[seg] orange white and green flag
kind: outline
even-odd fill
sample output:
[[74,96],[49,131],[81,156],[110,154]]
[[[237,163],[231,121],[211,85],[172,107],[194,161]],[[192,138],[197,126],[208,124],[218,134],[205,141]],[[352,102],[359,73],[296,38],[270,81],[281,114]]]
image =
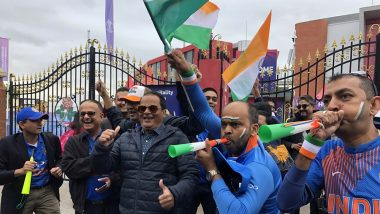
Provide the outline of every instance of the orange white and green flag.
[[271,17],[271,11],[262,25],[249,45],[244,53],[232,64],[226,69],[222,75],[223,79],[237,98],[240,100],[242,100],[247,97],[250,93],[257,77],[267,52],[269,36]]
[[156,29],[160,38],[163,43],[165,48],[165,52],[168,53],[171,47],[168,41],[168,37],[174,32],[193,14],[197,11],[205,4],[209,1],[206,0],[144,0],[145,5]]
[[169,43],[175,38],[192,44],[196,46],[200,49],[209,49],[210,35],[212,30],[215,26],[217,22],[218,18],[219,11],[219,7],[210,1],[209,1],[205,4],[198,10],[194,13],[180,26],[173,33],[169,35],[168,39]]

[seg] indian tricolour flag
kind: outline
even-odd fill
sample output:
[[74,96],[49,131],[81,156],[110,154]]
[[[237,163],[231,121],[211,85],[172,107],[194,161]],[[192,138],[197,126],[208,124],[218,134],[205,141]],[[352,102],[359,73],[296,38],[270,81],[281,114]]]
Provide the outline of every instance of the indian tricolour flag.
[[192,44],[196,46],[200,49],[208,49],[210,40],[210,34],[212,30],[215,26],[217,22],[219,10],[218,6],[211,2],[208,2],[204,5],[197,11],[193,14],[174,32],[169,36],[168,40],[170,43],[173,37],[178,39]]
[[225,82],[240,101],[249,95],[251,91],[255,81],[258,75],[260,67],[261,67],[267,52],[269,36],[271,17],[271,11],[244,53],[232,64],[228,67],[222,75]]
[[209,1],[206,0],[144,0],[145,5],[147,9],[160,38],[163,43],[165,47],[165,52],[170,52],[170,45],[167,39],[171,34],[175,31],[193,14],[197,11],[205,4]]

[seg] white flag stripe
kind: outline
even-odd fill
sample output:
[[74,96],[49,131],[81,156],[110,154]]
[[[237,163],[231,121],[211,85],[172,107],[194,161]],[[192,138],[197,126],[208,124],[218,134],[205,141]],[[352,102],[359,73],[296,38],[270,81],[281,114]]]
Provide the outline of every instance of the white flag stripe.
[[318,153],[321,148],[321,147],[315,145],[311,143],[306,140],[304,140],[302,146],[302,147],[308,151],[313,153],[316,154]]
[[249,95],[250,91],[251,91],[258,74],[259,69],[262,65],[265,55],[263,55],[256,61],[228,83],[228,85],[235,94],[239,99],[242,99]]
[[203,11],[200,9],[197,11],[184,22],[184,25],[197,26],[210,29],[214,28],[217,22],[219,10],[217,10],[209,14],[207,14]]

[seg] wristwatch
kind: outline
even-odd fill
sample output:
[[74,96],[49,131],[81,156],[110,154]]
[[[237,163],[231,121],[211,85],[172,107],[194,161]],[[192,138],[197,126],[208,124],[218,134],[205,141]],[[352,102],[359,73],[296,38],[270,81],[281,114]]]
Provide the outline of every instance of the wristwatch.
[[220,174],[218,170],[212,169],[214,170],[209,170],[206,175],[206,179],[210,182],[212,181],[213,177],[217,175],[218,174]]

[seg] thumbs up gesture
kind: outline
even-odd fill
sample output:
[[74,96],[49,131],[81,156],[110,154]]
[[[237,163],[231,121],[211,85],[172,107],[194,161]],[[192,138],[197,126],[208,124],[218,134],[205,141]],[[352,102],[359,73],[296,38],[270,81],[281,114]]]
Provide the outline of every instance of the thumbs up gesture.
[[102,146],[103,145],[105,147],[109,146],[114,140],[118,133],[120,129],[120,126],[117,126],[115,130],[109,129],[105,130],[101,135],[98,140]]
[[175,203],[175,201],[174,197],[167,186],[164,185],[163,180],[164,179],[160,179],[159,184],[160,188],[162,189],[162,193],[159,197],[159,202],[162,208],[166,209],[170,209],[174,207]]

